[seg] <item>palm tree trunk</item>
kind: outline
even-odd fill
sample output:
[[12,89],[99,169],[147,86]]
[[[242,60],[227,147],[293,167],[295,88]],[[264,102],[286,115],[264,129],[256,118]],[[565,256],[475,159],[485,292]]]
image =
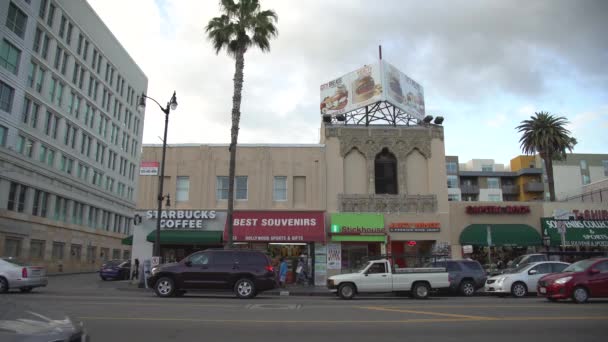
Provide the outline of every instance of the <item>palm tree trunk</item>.
[[229,180],[228,206],[227,213],[227,231],[228,239],[225,248],[231,248],[233,245],[233,223],[234,199],[235,174],[236,162],[236,155],[240,116],[240,109],[244,76],[244,51],[240,51],[236,53],[235,64],[235,72],[233,81],[234,83],[232,116],[231,139],[230,147]]
[[552,156],[548,153],[547,152],[543,158],[545,161],[545,165],[547,173],[548,184],[550,195],[550,201],[553,202],[556,200],[555,194],[554,183],[554,177],[552,161]]

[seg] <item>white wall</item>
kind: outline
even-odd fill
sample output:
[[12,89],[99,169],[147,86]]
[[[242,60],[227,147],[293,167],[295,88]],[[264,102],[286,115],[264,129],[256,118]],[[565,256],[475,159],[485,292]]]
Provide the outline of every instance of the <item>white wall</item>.
[[479,201],[490,201],[489,199],[490,195],[496,195],[500,196],[500,201],[502,201],[502,189],[491,189],[485,188],[487,189],[480,189],[479,197]]

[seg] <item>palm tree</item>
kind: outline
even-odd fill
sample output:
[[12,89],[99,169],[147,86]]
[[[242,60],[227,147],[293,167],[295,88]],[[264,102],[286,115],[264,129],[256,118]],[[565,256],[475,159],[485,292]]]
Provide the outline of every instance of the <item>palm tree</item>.
[[555,201],[555,195],[552,160],[558,160],[565,159],[567,149],[571,152],[577,143],[576,139],[570,136],[571,132],[564,127],[570,122],[564,117],[556,117],[547,112],[536,112],[535,116],[531,116],[529,120],[522,121],[520,125],[516,127],[522,135],[519,141],[523,152],[526,154],[533,154],[538,153],[543,160],[546,168],[551,201]]
[[236,151],[238,136],[240,116],[240,109],[244,76],[244,55],[251,47],[258,47],[264,52],[270,51],[270,39],[278,36],[278,31],[275,25],[278,20],[277,14],[272,10],[261,10],[259,0],[242,0],[238,2],[231,0],[220,0],[221,16],[211,19],[205,29],[208,38],[213,44],[216,54],[225,49],[228,55],[235,59],[235,65],[232,116],[231,139],[230,148],[229,181],[227,218],[228,226],[228,237],[227,248],[232,247],[233,239],[233,222],[235,171]]

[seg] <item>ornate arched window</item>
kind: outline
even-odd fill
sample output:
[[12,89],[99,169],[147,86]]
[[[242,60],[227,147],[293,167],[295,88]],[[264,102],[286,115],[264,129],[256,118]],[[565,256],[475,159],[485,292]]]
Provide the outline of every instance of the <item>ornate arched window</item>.
[[397,173],[397,160],[394,154],[390,153],[386,147],[375,157],[375,194],[398,194]]

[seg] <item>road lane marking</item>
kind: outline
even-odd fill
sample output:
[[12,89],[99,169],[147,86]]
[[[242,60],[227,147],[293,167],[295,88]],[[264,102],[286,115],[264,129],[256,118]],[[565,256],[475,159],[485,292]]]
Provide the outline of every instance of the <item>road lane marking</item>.
[[267,324],[374,324],[383,323],[387,324],[420,323],[439,323],[462,322],[497,321],[526,321],[530,320],[541,321],[562,321],[585,320],[608,320],[608,316],[586,316],[554,317],[523,317],[491,318],[487,319],[482,317],[481,319],[463,318],[439,318],[417,319],[391,320],[238,320],[232,319],[228,320],[212,319],[182,318],[150,317],[114,317],[92,316],[80,316],[79,319],[86,321],[91,321],[95,320],[102,321],[151,321],[158,322],[162,321],[171,322],[185,322],[208,323],[244,323]]
[[382,307],[367,306],[365,307],[359,307],[359,308],[368,310],[379,311],[393,312],[418,314],[438,316],[445,317],[450,317],[463,319],[484,320],[493,319],[493,317],[489,317],[466,315],[458,314],[442,313],[426,311],[410,310],[386,308]]

